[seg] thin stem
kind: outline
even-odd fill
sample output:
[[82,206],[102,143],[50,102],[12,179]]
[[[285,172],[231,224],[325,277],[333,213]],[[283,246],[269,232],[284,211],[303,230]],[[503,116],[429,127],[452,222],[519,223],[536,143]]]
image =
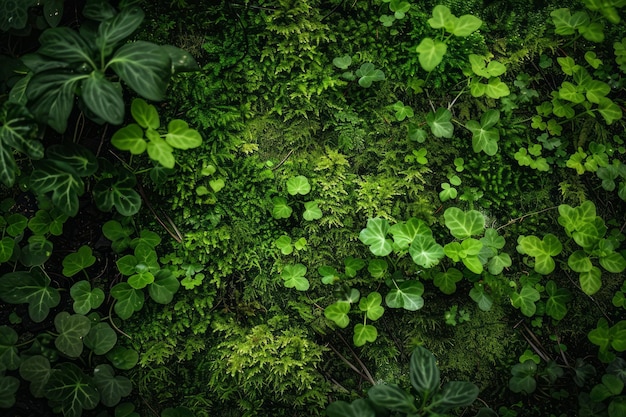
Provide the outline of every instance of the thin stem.
[[547,211],[553,210],[558,208],[558,206],[555,206],[551,207],[534,212],[526,214],[522,216],[511,220],[505,224],[497,228],[496,230],[499,230],[508,226],[515,223],[523,221],[527,217],[535,215],[540,214]]

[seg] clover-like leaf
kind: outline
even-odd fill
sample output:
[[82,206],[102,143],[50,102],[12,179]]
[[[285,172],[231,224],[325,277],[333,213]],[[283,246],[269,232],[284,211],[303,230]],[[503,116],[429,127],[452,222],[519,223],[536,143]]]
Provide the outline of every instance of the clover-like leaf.
[[175,119],[168,122],[168,131],[165,137],[167,143],[174,148],[183,150],[195,148],[202,144],[202,138],[200,134],[197,130],[190,128],[186,121]]
[[540,294],[533,286],[529,285],[524,285],[519,293],[513,292],[510,297],[513,306],[520,309],[523,314],[528,317],[532,317],[535,313],[536,309],[536,303],[540,298]]
[[438,264],[441,259],[445,256],[443,247],[437,243],[432,236],[424,235],[417,235],[413,240],[409,248],[409,253],[412,259],[416,264],[426,268],[430,268]]
[[311,190],[311,186],[308,180],[308,178],[302,175],[297,175],[299,176],[291,177],[287,182],[287,190],[290,195],[298,195],[296,194],[304,195],[308,194]]
[[68,356],[74,358],[79,357],[83,350],[83,338],[89,333],[91,326],[91,322],[86,316],[78,314],[71,315],[66,312],[60,312],[55,318],[54,322],[58,335],[55,341],[55,345],[59,351]]
[[420,219],[415,218],[411,218],[404,222],[399,222],[390,227],[388,231],[393,237],[394,244],[400,249],[404,250],[408,249],[411,244],[417,236],[432,236],[432,232],[426,223]]
[[353,337],[353,342],[355,346],[359,347],[364,345],[368,342],[374,342],[378,335],[377,329],[373,326],[368,324],[359,323],[355,325]]
[[448,228],[453,236],[459,239],[465,239],[475,235],[478,235],[483,233],[485,229],[485,219],[482,213],[475,210],[463,211],[456,207],[449,207],[444,213],[445,224]]
[[385,256],[392,252],[393,248],[392,244],[392,240],[387,238],[387,233],[390,227],[388,222],[386,219],[378,218],[368,219],[366,228],[360,231],[359,238],[364,244],[368,245],[371,252],[377,256]]
[[124,370],[128,370],[133,368],[138,362],[139,358],[138,352],[133,349],[126,348],[118,345],[106,354],[107,359],[118,369]]
[[546,283],[546,292],[548,295],[548,299],[546,302],[546,313],[554,319],[556,320],[560,320],[564,318],[567,312],[567,304],[571,298],[571,292],[564,288],[558,288],[554,281],[551,280]]
[[436,112],[430,111],[426,116],[426,122],[430,127],[433,134],[437,137],[451,138],[453,134],[454,127],[451,121],[452,117],[452,113],[448,109],[444,108],[438,108]]
[[87,280],[83,280],[75,283],[70,289],[70,295],[74,301],[73,306],[74,312],[78,314],[86,314],[93,309],[99,308],[105,297],[104,291],[99,288],[94,288],[92,291],[91,285]]
[[16,346],[18,339],[18,334],[10,327],[3,324],[0,328],[0,372],[4,372],[6,370],[16,370],[20,365],[20,359],[17,347]]
[[322,218],[323,214],[316,201],[304,202],[305,211],[303,213],[303,218],[308,221],[310,221]]
[[499,275],[504,269],[512,266],[512,259],[508,253],[501,253],[494,256],[488,261],[488,265],[487,267],[490,274],[495,275]]
[[139,125],[132,123],[116,131],[111,138],[111,144],[120,150],[130,151],[134,155],[138,155],[146,151],[147,146],[147,142],[144,137],[144,132]]
[[305,277],[307,270],[306,266],[300,263],[293,265],[285,265],[280,275],[284,282],[285,287],[290,288],[294,288],[300,291],[305,291],[309,289],[310,284],[307,278]]
[[132,288],[127,282],[121,282],[112,287],[110,293],[112,297],[116,299],[114,309],[118,316],[123,319],[127,319],[135,312],[140,311],[144,304],[144,294],[139,290]]
[[101,396],[101,400],[102,404],[108,407],[112,407],[118,404],[122,397],[128,396],[132,390],[132,384],[130,380],[123,376],[116,376],[112,367],[107,364],[100,364],[94,370],[94,374],[93,383],[97,386]]
[[117,343],[117,334],[108,323],[101,322],[92,326],[87,335],[83,339],[85,346],[92,350],[97,355],[103,355],[110,351]]
[[419,55],[418,59],[420,64],[425,71],[429,72],[435,69],[443,59],[443,58],[447,51],[447,44],[441,41],[426,37],[420,43],[415,50]]
[[8,273],[3,275],[0,281],[0,297],[3,301],[14,304],[29,303],[28,307],[29,315],[34,322],[40,323],[48,316],[50,309],[56,307],[60,301],[60,296],[59,291],[55,288],[50,287],[51,280],[38,269],[34,269],[29,272],[19,271]]
[[326,318],[334,322],[338,327],[342,328],[346,328],[349,323],[348,313],[350,309],[350,303],[345,301],[337,301],[324,309],[324,314]]
[[362,297],[359,302],[359,309],[364,312],[365,312],[368,319],[374,321],[379,319],[384,313],[384,307],[381,306],[382,298],[381,294],[377,292],[372,292],[366,297]]
[[358,84],[365,88],[369,88],[373,82],[381,81],[385,79],[385,76],[382,70],[378,69],[371,63],[364,63],[356,72],[356,76],[359,77]]
[[172,273],[169,269],[162,269],[155,273],[153,282],[149,286],[148,291],[151,298],[156,302],[160,304],[167,304],[171,302],[175,293],[177,292],[180,286],[180,282]]
[[273,207],[272,212],[272,216],[276,219],[285,219],[290,217],[293,210],[288,204],[287,200],[283,197],[273,197],[272,199]]
[[20,382],[16,377],[10,376],[0,375],[0,408],[8,409],[12,408],[16,401],[16,394],[19,388]]
[[456,283],[460,281],[463,277],[462,272],[455,268],[449,268],[444,272],[437,272],[434,277],[433,283],[445,294],[449,295],[454,293],[456,290]]
[[400,285],[393,289],[386,295],[385,300],[386,304],[391,308],[403,308],[410,311],[416,311],[423,307],[424,303],[422,296],[424,292],[424,285],[420,282],[415,280],[403,281]]
[[350,257],[344,258],[345,271],[346,277],[352,278],[356,277],[358,271],[364,268],[366,264],[362,259]]
[[49,360],[45,357],[41,355],[35,355],[28,358],[24,359],[20,365],[19,372],[21,377],[25,380],[30,382],[30,393],[36,398],[40,398],[44,397],[44,390],[48,380],[52,372]]
[[292,253],[294,249],[292,244],[291,239],[289,236],[283,235],[274,242],[275,246],[279,249],[280,249],[281,253],[285,255],[288,255]]
[[518,393],[522,392],[528,394],[530,394],[536,390],[536,384],[535,375],[537,371],[537,365],[531,359],[527,359],[525,362],[514,365],[511,371],[512,375],[509,381],[509,388],[514,392]]
[[345,55],[341,57],[337,57],[333,59],[333,65],[340,69],[346,70],[351,64],[352,63],[352,59],[350,55]]
[[62,273],[67,277],[71,277],[83,270],[91,266],[95,263],[96,259],[92,254],[92,249],[88,246],[84,245],[79,248],[77,252],[71,253],[66,256],[63,260],[63,269]]
[[526,254],[535,258],[535,271],[543,275],[550,274],[555,268],[555,262],[551,257],[558,255],[562,250],[562,244],[554,234],[546,234],[542,240],[535,236],[520,236],[518,239],[518,244],[517,249],[519,253]]
[[402,121],[406,119],[407,118],[412,118],[414,115],[413,109],[409,106],[405,106],[401,101],[398,101],[392,106],[395,111],[395,116],[397,121]]
[[582,290],[588,295],[593,295],[600,289],[602,285],[601,276],[601,270],[597,267],[593,266],[589,271],[580,272],[579,277],[579,282]]
[[138,125],[145,129],[149,128],[157,130],[160,126],[160,122],[158,113],[155,106],[149,104],[144,100],[140,98],[134,98],[131,104],[131,113]]
[[482,20],[472,15],[461,15],[455,22],[453,32],[452,30],[453,35],[460,37],[467,37],[472,33],[479,29],[482,24]]

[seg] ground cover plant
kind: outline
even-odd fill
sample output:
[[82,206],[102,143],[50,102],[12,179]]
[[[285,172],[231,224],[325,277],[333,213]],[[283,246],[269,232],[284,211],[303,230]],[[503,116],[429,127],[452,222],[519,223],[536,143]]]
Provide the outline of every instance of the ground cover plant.
[[625,24],[626,2],[620,0],[522,1],[352,1],[334,0],[214,1],[70,0],[22,1],[2,0],[0,123],[0,406],[4,415],[123,416],[424,416],[433,415],[520,416],[626,416],[626,319],[626,265]]

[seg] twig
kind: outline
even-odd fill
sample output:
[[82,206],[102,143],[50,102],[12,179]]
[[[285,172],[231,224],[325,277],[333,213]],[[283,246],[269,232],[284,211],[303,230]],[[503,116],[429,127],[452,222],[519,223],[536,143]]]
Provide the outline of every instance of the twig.
[[117,331],[128,338],[128,339],[132,340],[132,337],[127,334],[117,327],[114,323],[112,317],[112,311],[114,303],[112,303],[109,310],[109,320],[112,327]]
[[[341,360],[360,376],[364,379],[369,380],[367,376],[365,375],[360,371],[349,361],[335,348],[331,344],[327,345],[338,355]],[[371,380],[369,381],[373,383]]]
[[291,155],[294,151],[293,149],[288,152],[288,153],[279,164],[272,169],[272,171],[273,171],[277,170],[280,166],[286,162],[286,161]]
[[505,224],[497,228],[496,230],[499,230],[508,226],[515,223],[523,221],[525,218],[551,210],[557,209],[559,207],[557,206],[553,206],[555,207],[551,207],[534,212],[526,214],[520,217],[511,220]]
[[375,385],[375,381],[367,368],[354,351],[351,347],[339,333],[338,334],[338,335],[342,341],[348,348],[356,360],[359,364],[361,368],[365,373],[367,376],[367,378],[365,378],[373,384],[371,385]]

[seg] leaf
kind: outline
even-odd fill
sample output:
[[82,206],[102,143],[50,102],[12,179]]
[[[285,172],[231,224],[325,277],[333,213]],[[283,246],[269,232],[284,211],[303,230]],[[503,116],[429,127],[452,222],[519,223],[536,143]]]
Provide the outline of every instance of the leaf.
[[120,170],[117,175],[111,178],[106,178],[97,183],[93,190],[93,197],[98,208],[103,211],[110,212],[114,206],[118,213],[124,216],[131,216],[137,213],[141,207],[142,199],[138,193],[134,188],[136,185],[136,179],[134,175],[128,171],[124,170]]
[[287,182],[287,190],[290,195],[298,195],[296,194],[304,195],[308,194],[312,189],[306,176],[301,175],[297,175],[299,176],[291,177]]
[[536,307],[535,302],[541,298],[539,293],[534,287],[529,285],[524,285],[519,293],[515,292],[511,293],[511,302],[514,307],[519,308],[524,315],[528,317],[532,317],[536,311]]
[[144,303],[144,296],[141,291],[133,288],[126,282],[121,282],[112,287],[110,293],[112,297],[116,299],[114,309],[117,315],[122,319],[128,319],[133,313],[141,310]]
[[370,400],[376,405],[393,411],[405,413],[412,413],[418,411],[414,403],[415,400],[412,396],[396,385],[392,384],[377,384],[368,390],[367,394]]
[[93,112],[96,116],[109,123],[117,125],[121,124],[124,119],[124,104],[121,87],[106,79],[103,72],[98,71],[93,71],[86,80],[82,81],[81,96],[88,109]]
[[92,254],[92,249],[88,246],[84,245],[79,248],[77,252],[71,253],[66,256],[63,260],[63,269],[62,273],[67,277],[71,277],[83,270],[91,266],[95,263],[96,259]]
[[499,77],[490,78],[484,89],[486,95],[491,98],[498,99],[510,95],[510,90],[506,84],[501,81]]
[[163,99],[170,74],[171,63],[168,54],[157,45],[149,42],[141,41],[125,44],[116,51],[113,57],[108,64],[127,85],[140,95],[145,98],[150,100],[159,101]]
[[14,185],[17,168],[11,147],[20,152],[25,153],[33,159],[41,159],[44,155],[43,145],[36,138],[37,130],[37,126],[32,116],[24,106],[13,103],[5,103],[0,110],[0,180],[5,186],[10,187]]
[[568,266],[575,272],[589,272],[593,267],[592,261],[589,257],[585,252],[581,250],[577,250],[570,255],[568,259]]
[[598,267],[593,266],[591,270],[585,272],[581,272],[579,276],[579,281],[581,288],[585,294],[589,295],[593,295],[600,289],[602,285],[601,276],[601,271]]
[[453,28],[457,18],[453,15],[448,7],[443,5],[436,5],[433,9],[432,14],[432,18],[429,18],[427,22],[434,29],[444,28],[451,32],[451,28]]
[[60,409],[65,417],[81,417],[83,410],[93,410],[98,404],[100,400],[100,395],[97,388],[90,377],[86,375],[74,364],[70,362],[67,362],[57,365],[56,370],[51,375],[45,389],[45,395],[49,399],[60,405]]
[[102,404],[108,407],[112,407],[116,405],[120,402],[121,398],[130,395],[132,388],[132,384],[130,380],[123,376],[115,376],[113,368],[107,364],[100,364],[94,370],[94,377],[93,381],[101,395],[101,400]]
[[472,15],[467,14],[459,17],[455,23],[454,28],[452,32],[454,36],[461,37],[467,37],[472,33],[479,29],[482,24],[482,20]]
[[[144,100],[140,98],[134,98],[131,104],[131,113],[136,123],[144,129],[150,128],[156,130],[160,127],[160,121],[158,113],[155,106],[149,104]],[[143,132],[139,128],[140,136],[143,136]]]
[[352,278],[356,277],[358,271],[359,271],[365,267],[366,263],[361,259],[350,257],[344,258],[345,271],[346,277]]
[[427,37],[423,39],[417,47],[416,51],[419,55],[418,59],[420,64],[425,71],[429,72],[435,69],[443,59],[443,58],[447,51],[447,46],[444,42]]
[[357,399],[350,404],[344,401],[336,401],[329,404],[326,410],[326,414],[330,417],[376,417],[376,413],[371,407],[368,401],[361,399]]
[[562,288],[558,288],[554,281],[551,280],[546,283],[546,291],[548,295],[548,299],[546,302],[546,313],[554,319],[556,320],[560,320],[564,318],[567,312],[567,304],[571,299],[571,293],[566,289]]
[[412,118],[414,115],[413,109],[409,106],[405,106],[400,100],[393,105],[393,109],[396,111],[395,116],[397,121],[402,121],[406,119],[407,118]]
[[165,51],[170,58],[171,64],[171,74],[178,74],[184,72],[189,72],[196,71],[200,69],[200,67],[192,55],[188,52],[182,49],[172,45],[161,45],[161,49]]
[[19,355],[18,349],[16,345],[18,341],[18,334],[10,327],[6,325],[0,325],[0,373],[4,373],[4,371],[8,370],[12,371],[18,369],[21,361]]
[[187,122],[178,119],[174,119],[168,123],[168,132],[166,135],[165,139],[168,144],[174,148],[185,150],[195,148],[202,144],[202,138],[200,134],[197,130],[189,128]]
[[108,323],[101,322],[96,324],[90,329],[88,334],[83,339],[85,346],[92,350],[95,355],[103,355],[110,351],[117,343],[117,334]]
[[346,70],[351,64],[352,63],[352,59],[350,55],[345,55],[341,57],[337,57],[333,59],[333,65],[340,69]]
[[401,282],[400,285],[393,289],[386,295],[385,300],[386,304],[391,308],[403,308],[409,311],[416,311],[422,308],[424,304],[422,296],[424,292],[424,287],[422,283],[415,280]]
[[365,345],[368,342],[374,342],[378,336],[377,330],[374,326],[366,324],[359,323],[355,325],[353,339],[353,343],[358,347]]
[[385,74],[380,69],[376,69],[372,63],[364,63],[356,72],[356,76],[359,77],[358,84],[365,88],[369,88],[373,82],[385,80]]
[[273,197],[272,200],[273,206],[272,213],[272,217],[276,219],[281,219],[285,218],[285,219],[290,217],[293,210],[288,204],[286,199],[283,197]]
[[75,283],[70,289],[70,295],[74,301],[73,305],[73,309],[76,314],[86,314],[93,309],[99,308],[104,300],[105,296],[104,291],[98,288],[91,289],[91,284],[87,281],[83,280]]
[[454,127],[451,121],[452,113],[448,109],[444,108],[438,108],[434,114],[431,110],[426,116],[426,122],[431,128],[432,133],[437,137],[451,138],[453,134]]
[[368,319],[374,321],[378,320],[384,313],[384,307],[381,306],[382,298],[381,294],[377,292],[372,292],[366,297],[362,297],[359,302],[359,309],[364,312],[365,312]]
[[291,243],[291,238],[288,236],[283,235],[274,242],[275,246],[279,249],[280,249],[282,254],[284,255],[288,255],[292,253],[293,251],[293,247]]
[[138,124],[130,124],[118,130],[113,135],[111,139],[111,144],[117,148],[117,149],[129,151],[134,155],[138,155],[144,152],[147,147],[147,143],[144,137],[144,133]]
[[520,363],[513,366],[511,372],[513,376],[509,381],[509,388],[512,392],[530,394],[536,390],[536,381],[534,377],[537,370],[537,365],[530,358],[523,363]]
[[16,401],[16,394],[19,388],[20,383],[19,379],[12,376],[8,376],[0,375],[0,408],[12,408]]
[[74,170],[66,164],[59,161],[51,160],[43,160],[38,163],[30,178],[30,185],[34,192],[40,194],[52,193],[52,203],[65,214],[69,216],[74,216],[78,213],[79,205],[79,198],[84,192],[84,183]]
[[334,322],[338,327],[342,328],[346,328],[349,323],[348,313],[350,309],[350,303],[345,301],[337,301],[324,309],[324,314],[326,318]]
[[149,130],[145,133],[150,140],[147,145],[147,150],[149,157],[153,160],[158,162],[166,168],[174,168],[175,164],[175,159],[173,155],[173,149],[166,141],[162,139],[156,131]]
[[623,272],[626,268],[626,259],[620,254],[616,252],[612,252],[608,254],[599,258],[599,262],[602,267],[609,272],[614,273],[619,273]]
[[12,304],[29,303],[28,309],[30,318],[36,323],[40,323],[48,316],[50,309],[56,307],[60,301],[60,295],[58,289],[49,287],[51,280],[37,269],[34,269],[30,272],[19,271],[8,273],[3,275],[0,281],[0,297],[4,301]]
[[444,272],[437,272],[434,277],[433,283],[445,294],[449,295],[454,293],[456,290],[456,283],[460,281],[463,277],[463,274],[458,269],[454,268],[449,268]]
[[121,9],[119,13],[105,20],[99,25],[96,38],[95,43],[104,58],[110,55],[114,48],[122,41],[131,35],[137,29],[144,19],[144,12],[138,7],[127,7]]
[[308,221],[316,220],[322,218],[323,214],[316,201],[304,202],[305,211],[303,213],[303,218]]
[[549,275],[555,268],[555,263],[552,257],[561,253],[562,249],[562,244],[554,234],[546,234],[542,240],[541,240],[535,236],[520,236],[518,239],[517,251],[522,254],[527,254],[535,258],[535,271],[543,275]]
[[360,231],[359,238],[364,244],[369,246],[370,251],[376,256],[385,256],[392,252],[393,248],[391,239],[386,238],[389,228],[389,224],[387,220],[380,218],[371,218],[368,219],[366,228]]
[[467,407],[471,405],[476,399],[479,393],[479,389],[475,384],[464,381],[452,381],[445,384],[442,388],[438,406],[441,407],[444,412],[452,408]]
[[284,283],[285,287],[290,288],[294,288],[300,291],[305,291],[309,289],[310,284],[308,280],[305,276],[307,269],[303,264],[299,263],[293,265],[285,265],[281,273],[281,278],[285,281]]
[[80,356],[83,350],[83,338],[89,333],[91,326],[91,322],[86,316],[77,314],[71,315],[65,311],[57,314],[54,321],[56,330],[58,335],[55,341],[55,345],[60,352],[72,358],[76,358]]
[[621,108],[610,99],[606,97],[600,97],[598,105],[598,111],[608,125],[610,125],[614,122],[621,119],[623,114]]
[[20,366],[19,371],[20,376],[25,380],[30,382],[30,393],[36,398],[44,398],[45,387],[49,378],[52,373],[49,360],[45,357],[41,355],[34,355],[23,360]]
[[419,394],[423,402],[426,402],[429,397],[439,389],[440,379],[440,374],[435,358],[430,351],[423,347],[417,346],[413,351],[410,360],[410,376],[411,384]]
[[368,267],[368,271],[373,278],[382,278],[386,273],[388,269],[388,263],[383,259],[373,259],[369,261]]
[[87,1],[85,6],[82,11],[83,16],[90,19],[97,21],[103,21],[111,18],[115,16],[117,12],[115,8],[107,1]]
[[480,310],[485,311],[489,311],[493,303],[493,298],[487,293],[482,285],[476,282],[474,286],[469,292],[470,298],[476,302]]
[[417,236],[432,236],[432,231],[425,222],[420,219],[415,218],[411,218],[404,222],[399,222],[390,227],[388,231],[393,237],[393,241],[398,248],[406,251]]
[[154,280],[150,285],[148,289],[150,297],[156,302],[160,304],[167,304],[171,302],[175,293],[177,292],[180,286],[180,282],[178,280],[169,269],[161,269],[155,275]]
[[133,368],[138,362],[139,356],[136,350],[123,347],[118,345],[106,354],[107,359],[118,369],[124,370],[128,370]]
[[36,53],[48,56],[57,60],[73,63],[93,63],[93,58],[91,55],[91,49],[87,41],[76,32],[68,27],[49,28],[43,32],[39,38],[40,46]]
[[453,236],[459,239],[465,239],[475,235],[478,235],[483,233],[485,229],[485,218],[481,213],[475,210],[472,210],[465,212],[456,207],[449,207],[444,213],[445,224],[448,228]]

